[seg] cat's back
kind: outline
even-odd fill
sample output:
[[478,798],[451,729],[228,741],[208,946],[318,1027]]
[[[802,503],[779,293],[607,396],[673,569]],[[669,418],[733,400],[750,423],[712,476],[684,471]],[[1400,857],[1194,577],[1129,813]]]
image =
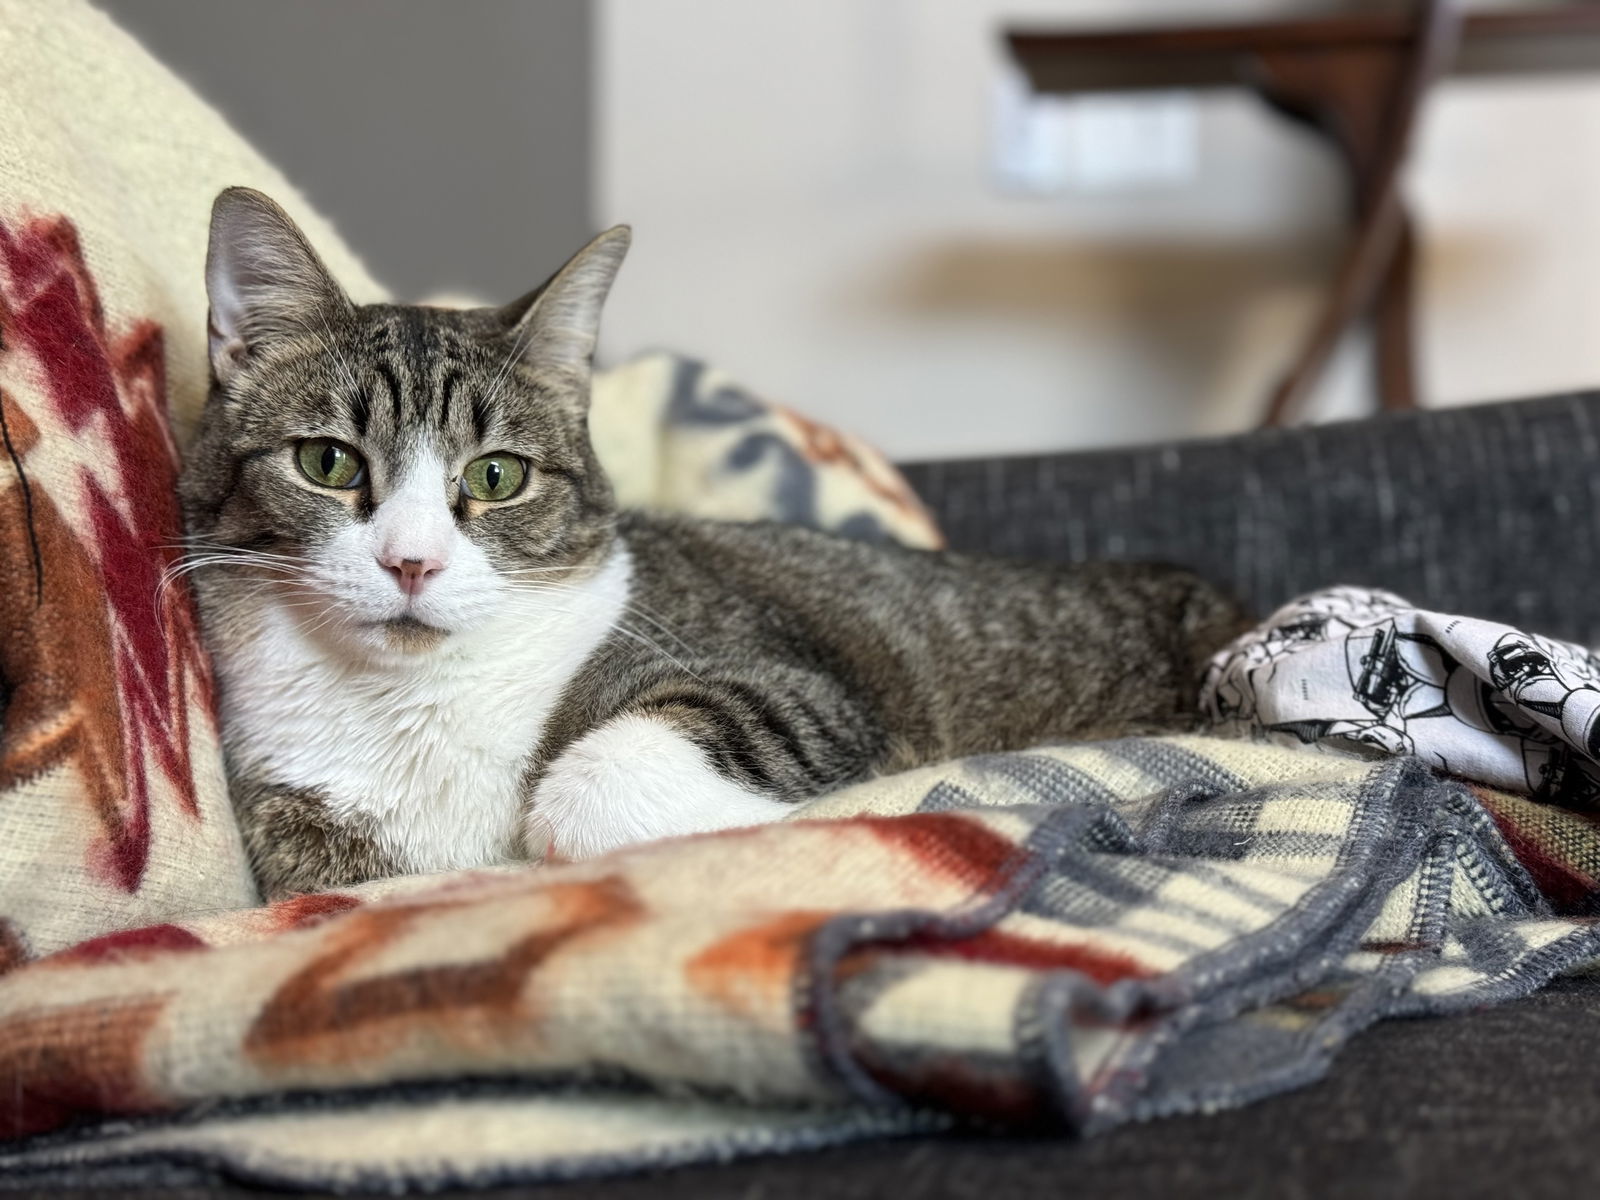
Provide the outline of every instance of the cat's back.
[[790,525],[728,523],[643,513],[626,515],[620,529],[633,557],[636,594],[656,620],[708,659],[759,664],[761,657],[806,658],[847,673],[883,716],[892,739],[920,747],[912,755],[956,753],[1147,722],[1179,723],[1192,714],[1197,674],[1205,659],[1243,627],[1241,611],[1226,595],[1186,570],[1159,565],[1107,563],[1077,565],[1028,562],[869,543]]
[[638,587],[672,603],[669,590],[692,608],[698,600],[719,620],[746,606],[768,613],[799,609],[862,614],[877,610],[901,623],[962,624],[981,619],[999,633],[997,623],[1034,620],[1123,621],[1144,613],[1151,621],[1178,620],[1204,639],[1209,629],[1234,631],[1241,612],[1231,598],[1187,569],[1161,564],[1104,562],[1077,564],[1017,560],[987,555],[913,549],[894,543],[869,542],[790,524],[771,522],[738,523],[645,512],[624,514],[619,527],[629,550]]

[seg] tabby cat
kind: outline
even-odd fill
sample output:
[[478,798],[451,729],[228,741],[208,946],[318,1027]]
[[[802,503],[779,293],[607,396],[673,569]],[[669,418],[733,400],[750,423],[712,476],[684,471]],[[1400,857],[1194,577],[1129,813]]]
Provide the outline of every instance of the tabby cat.
[[592,856],[640,840],[775,820],[801,801],[871,775],[965,754],[1190,721],[1197,665],[1239,627],[1233,605],[1190,574],[1156,567],[1032,565],[871,545],[792,526],[726,524],[618,510],[586,432],[591,363],[603,301],[630,243],[625,226],[599,235],[541,287],[507,307],[464,311],[351,303],[289,217],[261,193],[231,188],[214,205],[207,269],[213,389],[181,483],[204,622],[218,671],[229,782],[253,865],[268,895],[523,858]]

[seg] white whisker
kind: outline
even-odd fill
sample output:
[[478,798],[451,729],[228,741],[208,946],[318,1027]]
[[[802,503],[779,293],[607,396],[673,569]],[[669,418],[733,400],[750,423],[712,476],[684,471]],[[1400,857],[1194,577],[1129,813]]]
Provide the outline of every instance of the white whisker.
[[527,320],[513,343],[511,350],[492,382],[482,402],[485,408],[492,402],[522,353],[526,342],[533,328],[534,321]]

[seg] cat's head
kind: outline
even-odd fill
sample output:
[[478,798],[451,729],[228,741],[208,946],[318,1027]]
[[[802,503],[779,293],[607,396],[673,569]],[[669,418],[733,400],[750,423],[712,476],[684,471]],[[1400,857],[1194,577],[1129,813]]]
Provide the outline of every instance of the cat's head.
[[244,188],[221,193],[213,209],[206,273],[210,307],[211,394],[181,485],[197,562],[217,555],[208,568],[281,593],[330,638],[369,648],[425,650],[488,623],[523,589],[548,586],[595,567],[613,542],[615,513],[611,489],[591,448],[587,427],[591,364],[602,304],[630,242],[625,226],[602,233],[537,290],[504,308],[469,310],[352,304],[292,220],[266,196]]

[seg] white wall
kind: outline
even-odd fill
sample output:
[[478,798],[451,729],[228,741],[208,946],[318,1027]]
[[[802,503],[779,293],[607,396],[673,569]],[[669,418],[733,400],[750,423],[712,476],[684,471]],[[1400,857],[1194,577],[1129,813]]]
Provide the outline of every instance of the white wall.
[[[1001,57],[996,29],[1002,18],[1100,20],[1151,14],[1152,4],[1127,0],[602,0],[596,28],[596,218],[635,224],[636,246],[609,308],[606,349],[613,356],[656,345],[697,353],[733,370],[763,392],[861,432],[902,459],[1098,445],[1247,427],[1294,349],[1341,243],[1343,181],[1322,148],[1242,94],[1209,94],[1199,101],[1200,170],[1188,185],[1144,192],[1024,198],[1000,194],[989,178],[990,88]],[[1600,213],[1600,80],[1451,84],[1436,99],[1419,149],[1413,191],[1426,226],[1422,371],[1431,401],[1453,404],[1600,382]],[[1346,347],[1317,405],[1323,415],[1359,410],[1368,385],[1364,361]],[[1234,0],[1240,13],[1285,8],[1268,0]]]

